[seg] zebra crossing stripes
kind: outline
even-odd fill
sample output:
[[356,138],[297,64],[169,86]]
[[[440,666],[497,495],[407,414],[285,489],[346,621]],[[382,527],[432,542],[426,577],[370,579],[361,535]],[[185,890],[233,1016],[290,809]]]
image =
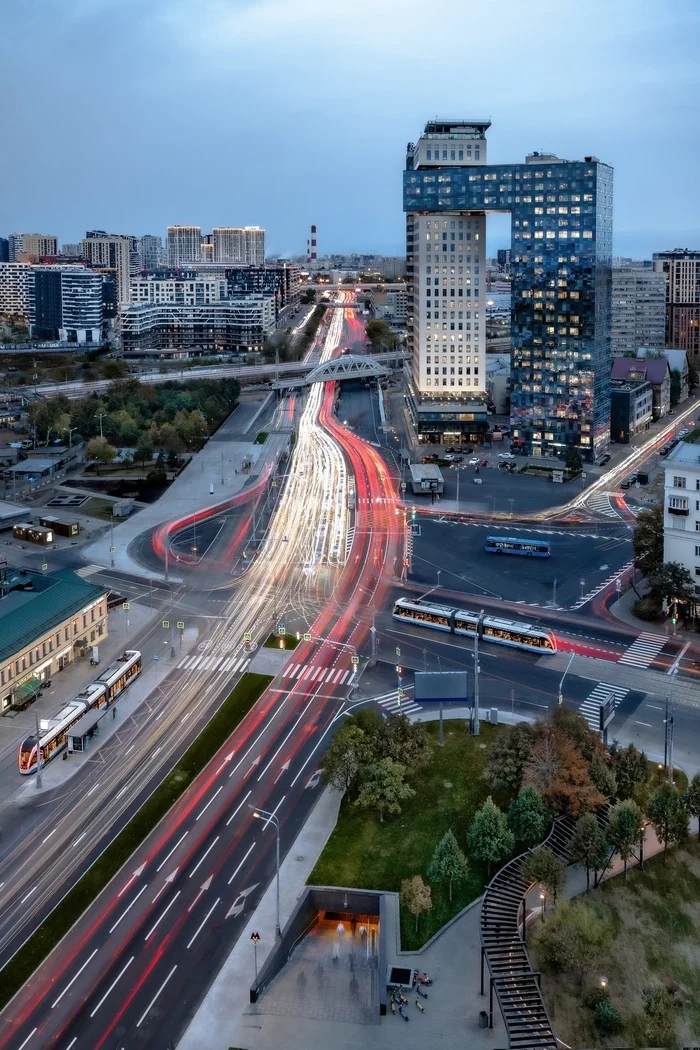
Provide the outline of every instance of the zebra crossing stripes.
[[88,565],[75,570],[77,575],[83,578],[86,578],[96,573],[104,571],[104,566],[93,564]]
[[600,708],[609,698],[611,693],[614,694],[615,700],[614,707],[617,708],[629,691],[626,687],[611,686],[600,682],[593,691],[581,705],[578,712],[586,721],[592,730],[598,732],[600,728]]
[[303,681],[309,684],[345,685],[352,674],[352,669],[345,670],[341,668],[332,667],[327,669],[319,665],[290,664],[282,671],[282,678],[286,678],[291,681],[295,680],[299,682]]
[[177,668],[182,670],[217,671],[226,671],[230,673],[236,673],[244,671],[249,662],[249,658],[206,656],[202,654],[186,656],[177,664]]
[[613,518],[619,518],[619,514],[612,506],[610,502],[610,493],[603,493],[591,497],[585,502],[589,508],[606,517]]
[[637,638],[635,642],[630,646],[620,658],[618,663],[647,669],[666,644],[666,637],[646,632]]
[[410,699],[404,698],[399,700],[395,693],[386,698],[377,700],[378,704],[388,713],[393,714],[402,714],[408,716],[422,709],[421,705]]

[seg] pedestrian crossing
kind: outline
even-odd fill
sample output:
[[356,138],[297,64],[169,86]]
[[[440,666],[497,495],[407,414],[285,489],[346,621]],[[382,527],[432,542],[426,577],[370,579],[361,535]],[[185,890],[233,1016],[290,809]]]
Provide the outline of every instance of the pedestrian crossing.
[[377,700],[378,704],[389,714],[399,714],[409,716],[422,709],[421,705],[409,698],[405,697],[399,700],[394,692],[387,698]]
[[666,644],[666,637],[646,632],[637,638],[635,642],[630,646],[620,658],[618,663],[641,668],[648,668]]
[[610,502],[610,493],[604,493],[590,497],[586,502],[587,507],[608,518],[619,518],[618,512],[612,506]]
[[244,671],[250,662],[249,658],[210,656],[203,654],[198,654],[185,657],[176,665],[178,669],[187,670],[210,671],[226,671],[232,674]]
[[322,683],[335,686],[347,684],[353,673],[353,668],[347,669],[334,667],[326,668],[319,665],[300,663],[290,663],[282,673],[282,678],[291,681],[317,685]]
[[578,712],[586,721],[591,729],[596,732],[600,732],[600,708],[609,699],[611,692],[615,696],[615,701],[614,705],[616,710],[629,691],[626,687],[611,686],[600,682],[590,695],[581,705]]
[[77,575],[83,578],[86,578],[96,573],[104,571],[104,566],[93,564],[88,565],[75,570]]

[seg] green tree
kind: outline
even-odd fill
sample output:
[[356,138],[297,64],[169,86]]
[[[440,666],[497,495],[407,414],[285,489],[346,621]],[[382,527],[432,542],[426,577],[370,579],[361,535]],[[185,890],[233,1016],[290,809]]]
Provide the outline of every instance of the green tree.
[[151,461],[154,454],[154,448],[152,443],[147,434],[142,434],[139,439],[134,452],[134,458],[136,462],[140,462],[142,466]]
[[123,361],[117,360],[111,360],[109,359],[102,362],[101,367],[102,374],[105,379],[118,379],[126,377],[129,373],[126,365]]
[[599,754],[595,754],[591,760],[590,765],[590,774],[592,782],[601,794],[609,798],[615,796],[617,792],[617,784],[615,774],[611,764],[605,762]]
[[642,996],[645,1019],[644,1032],[649,1045],[658,1046],[664,1046],[675,1045],[675,1023],[678,1004],[675,998],[666,986],[658,986],[657,987],[644,989]]
[[373,319],[367,322],[366,329],[366,338],[371,343],[373,351],[377,352],[383,348],[390,350],[395,348],[397,340],[396,337],[386,322],[379,319]]
[[686,792],[684,796],[685,805],[690,815],[698,819],[698,841],[700,841],[700,773],[696,773],[690,781]]
[[515,796],[522,785],[525,768],[530,760],[537,733],[535,727],[527,723],[519,723],[500,730],[493,744],[488,765],[484,772],[484,777],[492,791],[501,792],[509,796]]
[[572,475],[576,475],[580,474],[583,465],[581,456],[579,452],[576,448],[570,448],[566,454],[565,465],[567,471]]
[[540,795],[533,786],[524,787],[511,804],[507,813],[508,824],[515,837],[516,842],[531,846],[541,842],[551,821],[551,816]]
[[546,924],[539,924],[535,936],[541,959],[546,966],[562,970],[572,970],[578,973],[580,985],[586,974],[600,967],[608,955],[612,940],[612,931],[609,923],[600,918],[594,909],[583,898],[572,901],[564,901],[557,908]]
[[513,852],[515,841],[513,834],[509,829],[505,815],[489,796],[483,804],[476,812],[469,830],[467,842],[470,855],[476,860],[487,863],[489,880],[490,878],[492,865],[508,856]]
[[663,505],[659,504],[652,509],[643,511],[638,516],[632,539],[635,567],[647,578],[652,576],[659,571],[663,563],[663,547],[664,543],[663,522]]
[[590,871],[597,873],[606,869],[608,865],[611,851],[597,817],[590,812],[580,817],[575,826],[570,846],[571,855],[574,860],[584,866],[586,871],[586,891],[590,890]]
[[548,896],[556,903],[557,898],[565,883],[566,871],[566,865],[549,847],[539,846],[524,859],[522,866],[522,874],[529,881],[540,884]]
[[606,995],[597,1002],[594,1012],[594,1022],[597,1029],[600,1034],[605,1037],[616,1035],[620,1033],[624,1027],[624,1023],[620,1014],[610,1000],[609,995]]
[[400,900],[411,914],[415,916],[415,929],[418,930],[419,915],[432,909],[431,889],[418,874],[412,878],[402,880],[400,894]]
[[623,861],[625,882],[628,861],[634,854],[635,849],[639,848],[644,829],[643,815],[638,805],[633,800],[626,800],[615,805],[610,811],[606,834],[609,841]]
[[388,757],[403,765],[409,774],[427,764],[432,759],[432,752],[426,728],[420,723],[411,723],[406,715],[392,714],[384,721],[379,730],[376,746],[380,757]]
[[346,723],[338,729],[321,762],[321,766],[327,783],[338,790],[350,791],[356,779],[360,765],[362,750],[365,739],[365,734],[360,728],[351,723]]
[[665,599],[676,604],[685,615],[685,608],[695,601],[695,587],[693,578],[688,570],[679,562],[664,562],[657,572],[648,577],[649,595],[660,603]]
[[401,802],[415,795],[415,791],[405,781],[405,766],[387,757],[362,767],[359,789],[355,804],[363,808],[377,809],[381,824],[384,820],[384,813],[401,814]]
[[449,889],[449,900],[452,901],[452,892],[453,882],[465,880],[468,870],[468,863],[451,829],[449,829],[437,845],[427,871],[428,877],[431,882],[440,882],[447,881]]
[[688,835],[689,819],[689,814],[683,798],[674,786],[668,782],[664,782],[652,795],[647,806],[647,814],[659,840],[664,844],[664,861],[666,857],[668,844],[682,841]]
[[112,463],[116,455],[116,450],[105,438],[99,437],[95,437],[88,442],[85,451],[86,459],[97,462],[97,473],[99,474],[101,465],[108,465]]
[[615,741],[610,749],[613,760],[613,766],[617,787],[617,796],[622,800],[633,798],[647,785],[649,778],[649,765],[645,753],[638,750],[633,743],[623,748]]

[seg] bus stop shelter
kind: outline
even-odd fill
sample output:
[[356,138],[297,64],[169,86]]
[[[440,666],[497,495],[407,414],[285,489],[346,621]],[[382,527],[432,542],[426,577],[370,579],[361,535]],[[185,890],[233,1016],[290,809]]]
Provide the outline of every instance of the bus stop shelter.
[[106,706],[101,709],[90,710],[74,724],[68,732],[68,752],[85,752],[90,745],[90,741],[98,732],[98,724],[108,711]]

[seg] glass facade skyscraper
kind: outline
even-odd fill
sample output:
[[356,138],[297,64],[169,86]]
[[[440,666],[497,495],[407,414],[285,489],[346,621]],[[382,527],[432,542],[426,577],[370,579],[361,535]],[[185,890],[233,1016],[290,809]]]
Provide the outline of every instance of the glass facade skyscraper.
[[[591,156],[582,161],[565,161],[548,154],[531,154],[523,164],[455,166],[448,163],[422,166],[420,144],[409,149],[404,181],[404,210],[407,214],[407,253],[409,292],[409,346],[414,357],[414,385],[418,374],[415,357],[425,355],[429,347],[414,335],[427,308],[420,290],[428,279],[416,239],[416,229],[422,230],[426,216],[445,216],[445,226],[491,212],[511,212],[512,339],[511,424],[513,438],[521,439],[532,455],[554,456],[576,447],[589,461],[602,453],[609,443],[611,346],[612,168]],[[431,323],[439,330],[436,338],[449,335],[450,309],[435,315],[435,307],[449,304],[433,300]],[[452,157],[461,128],[474,128],[469,124],[449,126],[443,122],[439,129]],[[444,258],[449,281],[455,282],[454,256]],[[432,398],[450,397],[450,388],[435,390],[431,381]],[[483,242],[483,225],[477,226]],[[435,139],[433,123],[428,128]]]

